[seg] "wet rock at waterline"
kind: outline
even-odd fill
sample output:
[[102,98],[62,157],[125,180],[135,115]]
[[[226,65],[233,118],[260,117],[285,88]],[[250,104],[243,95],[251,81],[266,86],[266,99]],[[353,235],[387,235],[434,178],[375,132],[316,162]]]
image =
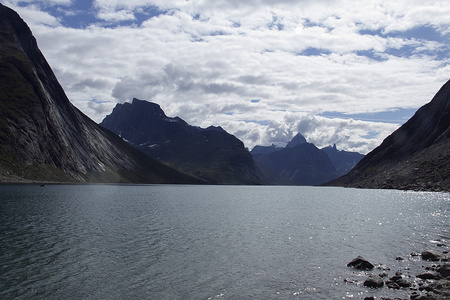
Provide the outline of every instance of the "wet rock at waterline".
[[359,256],[357,257],[347,264],[348,267],[352,267],[361,270],[372,270],[374,267],[375,266],[368,261],[366,260],[361,256]]
[[446,278],[450,277],[450,264],[446,264],[438,268],[437,269],[438,273],[444,278]]
[[448,260],[448,258],[442,253],[438,251],[434,250],[424,250],[421,255],[422,259],[432,261]]
[[371,288],[379,288],[384,286],[384,282],[382,277],[378,275],[371,275],[369,278],[364,281],[364,286]]
[[[358,285],[362,283],[364,287],[371,289],[381,289],[384,287],[391,290],[390,294],[396,290],[408,291],[410,295],[409,299],[420,300],[432,299],[433,300],[446,300],[450,299],[450,263],[439,264],[431,262],[438,258],[442,262],[448,261],[448,253],[431,250],[422,251],[423,267],[426,271],[413,275],[409,274],[404,274],[399,270],[392,276],[387,279],[390,268],[384,265],[377,266],[376,269],[384,272],[376,274],[366,269],[366,279],[363,283],[357,279],[348,278],[344,279],[344,282]],[[359,268],[364,267],[367,261],[359,256],[346,266]],[[367,297],[363,299],[378,299],[377,297]],[[401,299],[399,298],[387,298],[381,297],[380,299]],[[420,255],[411,255],[411,257],[416,257]],[[410,270],[408,266],[404,270]],[[427,260],[429,265],[426,265]]]

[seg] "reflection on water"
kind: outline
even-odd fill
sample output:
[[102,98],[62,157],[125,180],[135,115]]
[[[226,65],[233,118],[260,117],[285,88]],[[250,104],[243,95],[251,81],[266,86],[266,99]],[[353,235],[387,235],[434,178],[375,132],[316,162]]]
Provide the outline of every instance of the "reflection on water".
[[[421,266],[417,258],[407,256],[412,252],[419,252],[428,247],[437,247],[436,240],[449,244],[449,194],[345,189],[335,188],[240,186],[190,186],[152,185],[148,186],[114,185],[51,185],[44,187],[29,185],[0,185],[0,298],[21,298],[158,299],[323,299],[374,296],[406,297],[408,291],[368,290],[357,284],[346,284],[343,279],[350,277],[363,280],[366,273],[357,274],[345,264],[359,254],[374,262],[391,266],[391,270],[401,269],[412,274]],[[394,260],[398,256],[406,257],[404,262]]]

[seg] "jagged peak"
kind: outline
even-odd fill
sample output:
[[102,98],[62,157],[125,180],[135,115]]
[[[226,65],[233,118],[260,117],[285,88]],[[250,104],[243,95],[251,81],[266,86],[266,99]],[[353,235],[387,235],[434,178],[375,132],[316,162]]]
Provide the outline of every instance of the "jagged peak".
[[210,125],[212,126],[207,127],[206,130],[214,131],[225,132],[227,132],[220,126],[216,126]]
[[298,145],[307,143],[306,139],[300,133],[296,133],[298,134],[286,145],[286,148],[293,148]]

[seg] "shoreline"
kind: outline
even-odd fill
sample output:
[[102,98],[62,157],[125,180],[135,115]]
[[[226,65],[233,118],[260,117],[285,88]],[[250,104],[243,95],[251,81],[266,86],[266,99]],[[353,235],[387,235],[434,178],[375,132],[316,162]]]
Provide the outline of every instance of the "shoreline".
[[412,272],[409,265],[396,270],[389,265],[379,264],[373,265],[360,256],[348,263],[347,267],[352,268],[360,272],[365,272],[362,282],[360,275],[357,279],[353,278],[344,278],[345,284],[355,284],[366,290],[375,294],[379,291],[380,293],[385,289],[389,289],[389,294],[395,294],[397,291],[409,294],[409,298],[377,296],[367,296],[360,299],[369,300],[374,300],[378,299],[387,300],[443,300],[450,299],[450,246],[443,243],[438,239],[435,248],[440,247],[440,250],[427,248],[420,253],[411,253],[405,257],[395,257],[395,261],[404,261],[421,265]]

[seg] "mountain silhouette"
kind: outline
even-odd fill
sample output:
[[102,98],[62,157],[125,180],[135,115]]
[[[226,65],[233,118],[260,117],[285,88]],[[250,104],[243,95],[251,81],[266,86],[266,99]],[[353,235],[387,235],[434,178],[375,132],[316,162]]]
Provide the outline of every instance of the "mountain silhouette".
[[177,169],[190,174],[207,182],[215,184],[261,184],[262,182],[251,155],[245,148],[243,143],[234,136],[228,133],[220,127],[213,127],[203,128],[191,126],[179,117],[168,117],[158,104],[138,99],[133,99],[132,103],[117,104],[110,115],[106,116],[100,125],[114,132],[135,147],[148,155]]

